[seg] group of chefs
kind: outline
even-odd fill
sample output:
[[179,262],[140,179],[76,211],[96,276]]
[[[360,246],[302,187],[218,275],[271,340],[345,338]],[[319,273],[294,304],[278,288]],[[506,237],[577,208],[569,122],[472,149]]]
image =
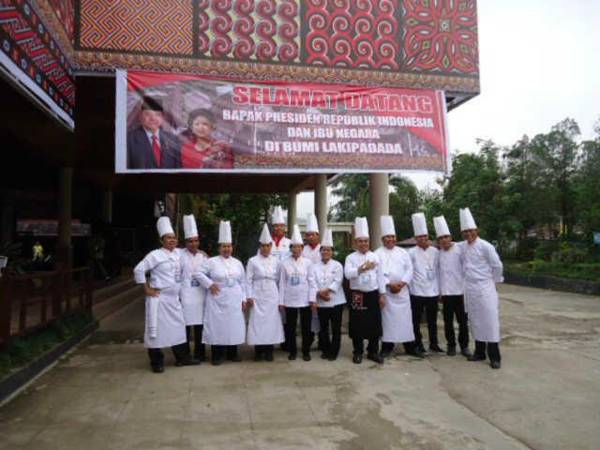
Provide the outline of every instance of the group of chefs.
[[[477,226],[468,207],[459,211],[463,242],[453,242],[446,220],[442,216],[433,218],[438,247],[431,245],[424,213],[414,213],[412,219],[416,246],[407,251],[397,246],[394,222],[391,216],[381,216],[382,246],[371,252],[367,218],[357,217],[354,224],[354,252],[347,256],[344,266],[334,259],[334,246],[331,229],[320,234],[316,217],[311,214],[306,227],[305,243],[296,224],[290,239],[285,236],[285,222],[282,207],[275,207],[272,218],[272,232],[264,223],[256,256],[249,258],[246,268],[235,258],[230,221],[219,222],[218,256],[208,257],[199,247],[199,235],[193,215],[183,216],[185,248],[181,249],[168,217],[159,217],[157,227],[162,247],[152,251],[133,269],[136,282],[144,285],[146,296],[144,344],[147,349],[152,370],[157,373],[164,372],[164,347],[171,347],[177,366],[196,365],[207,359],[205,345],[210,345],[210,362],[219,366],[224,360],[239,362],[238,345],[245,343],[254,347],[256,361],[273,361],[275,344],[287,351],[289,361],[298,357],[296,333],[300,322],[302,359],[310,362],[312,346],[316,336],[322,359],[335,361],[340,351],[343,305],[349,306],[349,336],[352,341],[354,364],[362,363],[365,339],[368,359],[380,364],[393,353],[395,343],[402,343],[407,354],[421,358],[427,354],[420,329],[421,318],[425,311],[428,331],[428,352],[454,356],[458,352],[453,319],[458,321],[459,352],[471,362],[489,359],[491,368],[500,369],[498,296],[495,284],[502,281],[503,266],[494,247],[478,236]],[[447,350],[440,348],[437,333],[437,313],[441,301]],[[469,328],[475,340],[475,352],[469,352]],[[349,281],[349,299],[343,287],[344,276]]]

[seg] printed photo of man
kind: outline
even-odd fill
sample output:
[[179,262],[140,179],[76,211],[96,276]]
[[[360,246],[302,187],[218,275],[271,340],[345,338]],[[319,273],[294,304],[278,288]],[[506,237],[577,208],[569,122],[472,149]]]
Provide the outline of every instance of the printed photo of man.
[[139,125],[127,132],[127,168],[132,169],[174,169],[181,168],[181,144],[177,137],[163,128],[165,120],[162,106],[159,100],[149,97],[144,97],[139,118]]

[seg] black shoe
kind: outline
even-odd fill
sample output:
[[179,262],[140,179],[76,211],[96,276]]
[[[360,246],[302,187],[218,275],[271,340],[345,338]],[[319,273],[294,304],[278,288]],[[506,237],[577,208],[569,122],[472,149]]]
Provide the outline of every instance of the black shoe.
[[323,353],[322,352],[320,356],[321,358],[322,359],[328,359],[328,355],[324,352]]
[[491,361],[490,364],[491,368],[494,369],[499,369],[501,368],[501,364],[500,361]]
[[327,358],[328,361],[335,361],[337,359],[337,355],[329,355]]
[[181,360],[177,360],[175,364],[175,366],[179,367],[186,366],[200,365],[202,363],[198,360],[192,357]]
[[429,346],[429,351],[433,353],[444,353],[444,351],[439,345],[435,344]]
[[273,353],[269,351],[265,356],[265,361],[270,362],[272,362],[274,360]]
[[305,361],[311,361],[311,356],[308,352],[307,354],[303,354],[302,359]]
[[362,362],[363,357],[362,354],[354,354],[352,359],[353,363],[357,364],[361,364]]
[[423,345],[421,344],[416,346],[416,350],[424,354],[426,353],[426,351]]
[[384,351],[382,350],[380,353],[381,358],[387,358],[391,356],[391,351],[386,351],[388,350]]
[[384,360],[379,354],[375,353],[368,353],[367,355],[367,359],[368,359],[379,364],[384,364]]
[[470,361],[482,361],[486,359],[485,355],[475,354],[477,353],[473,354],[469,357],[467,358],[469,362]]
[[456,350],[455,346],[448,346],[446,354],[449,356],[455,356],[456,354]]
[[255,362],[259,362],[263,360],[263,354],[261,353],[255,353],[254,360]]
[[296,360],[297,356],[295,353],[290,353],[288,356],[288,360],[292,361],[295,360]]
[[221,359],[211,359],[211,364],[214,366],[218,366],[222,364],[223,362],[223,360]]
[[416,349],[412,350],[406,352],[407,354],[421,359],[425,358],[425,353],[420,350],[419,348],[414,348]]
[[463,348],[462,350],[461,348],[461,353],[464,357],[468,359],[468,358],[472,356],[472,354],[468,348]]
[[195,352],[194,356],[194,360],[195,359],[201,362],[205,362],[206,361],[206,357],[205,354],[196,354]]
[[226,358],[231,362],[241,362],[242,360],[240,356],[236,354],[236,355]]
[[157,373],[163,373],[164,371],[164,366],[162,365],[153,365],[151,366],[152,372]]

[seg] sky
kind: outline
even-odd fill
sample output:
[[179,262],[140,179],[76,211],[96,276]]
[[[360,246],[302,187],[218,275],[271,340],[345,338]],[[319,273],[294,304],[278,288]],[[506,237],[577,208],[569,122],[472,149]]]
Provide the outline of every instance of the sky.
[[[481,94],[447,114],[451,152],[477,152],[477,138],[490,139],[500,145],[511,145],[526,134],[530,136],[549,131],[553,125],[568,117],[575,119],[579,125],[584,139],[592,137],[594,124],[600,117],[600,0],[478,0]],[[304,217],[313,210],[313,194],[308,192],[298,195],[298,217]],[[408,175],[420,188],[433,187],[437,174]]]

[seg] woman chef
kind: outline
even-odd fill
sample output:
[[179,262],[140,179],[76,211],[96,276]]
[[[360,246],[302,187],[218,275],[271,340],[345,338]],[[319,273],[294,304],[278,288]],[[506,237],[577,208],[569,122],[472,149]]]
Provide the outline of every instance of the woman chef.
[[180,251],[180,255],[182,267],[182,282],[180,296],[187,330],[188,350],[189,352],[189,343],[193,333],[194,345],[194,358],[204,362],[205,359],[205,347],[202,341],[203,321],[206,290],[192,275],[198,271],[203,263],[208,259],[206,254],[199,250],[199,237],[195,220],[193,215],[184,215],[183,220],[186,248]]
[[[187,342],[184,316],[179,297],[182,272],[179,252],[176,248],[177,240],[168,217],[160,217],[157,222],[157,227],[162,247],[149,253],[134,269],[134,279],[139,284],[144,284],[146,296],[145,308],[146,312],[144,344],[148,351],[151,367],[154,372],[159,373],[164,372],[164,356],[161,348],[171,346],[177,366],[196,365],[200,361],[190,358]],[[150,272],[150,281],[146,280],[146,272]]]
[[233,250],[230,221],[221,221],[219,228],[219,255],[208,259],[194,276],[208,290],[205,305],[203,342],[211,346],[211,364],[216,365],[222,364],[225,351],[228,360],[236,362],[241,361],[237,349],[237,345],[244,343],[246,332],[244,313],[246,306],[246,282],[244,268],[241,262],[232,256]]
[[267,224],[265,224],[260,237],[259,254],[251,258],[248,262],[246,271],[248,304],[251,308],[249,318],[247,338],[247,344],[255,346],[255,360],[259,361],[263,358],[268,361],[273,361],[273,353],[274,345],[284,341],[284,333],[279,308],[279,293],[277,284],[280,276],[280,265],[279,258],[271,254],[272,246],[272,239]]

